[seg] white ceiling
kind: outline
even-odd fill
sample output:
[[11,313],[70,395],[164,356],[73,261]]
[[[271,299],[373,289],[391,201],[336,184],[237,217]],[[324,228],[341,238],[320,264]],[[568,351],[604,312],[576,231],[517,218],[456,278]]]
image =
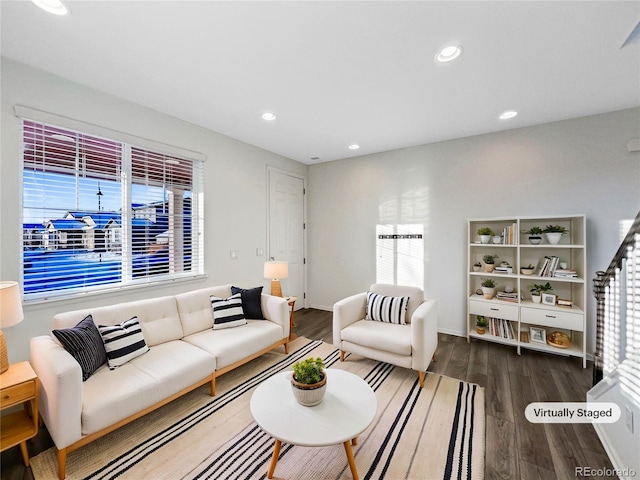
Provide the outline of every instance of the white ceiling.
[[[509,1],[381,1],[217,2],[213,1],[68,1],[72,15],[58,18],[39,9],[29,1],[1,1],[1,51],[4,56],[308,164],[640,106],[640,41],[636,35],[622,47],[640,20],[639,1]],[[464,46],[463,56],[448,64],[436,64],[434,57],[440,48],[452,42]],[[520,112],[511,121],[499,121],[498,115],[509,108]],[[277,114],[275,122],[266,122],[259,117],[265,110]],[[362,147],[354,152],[346,147],[355,142]]]

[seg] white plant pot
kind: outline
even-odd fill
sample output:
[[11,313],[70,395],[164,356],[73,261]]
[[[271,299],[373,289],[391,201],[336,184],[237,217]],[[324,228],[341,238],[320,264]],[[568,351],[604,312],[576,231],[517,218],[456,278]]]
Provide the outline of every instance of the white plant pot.
[[480,235],[480,240],[482,244],[489,244],[491,237],[490,235]]
[[546,232],[545,235],[549,244],[557,244],[559,243],[562,236],[562,233],[558,232]]
[[491,299],[494,297],[495,293],[495,287],[482,287],[483,294],[485,299]]
[[529,236],[528,239],[529,243],[533,245],[537,245],[541,243],[542,237],[537,235],[531,235],[533,236]]
[[311,385],[313,386],[298,383],[293,378],[293,373],[291,376],[291,386],[294,396],[299,403],[304,406],[313,406],[319,404],[322,400],[326,391],[326,386],[327,376],[325,371],[323,379],[317,384]]
[[533,302],[534,303],[541,303],[541,295],[533,295],[533,293],[531,297]]

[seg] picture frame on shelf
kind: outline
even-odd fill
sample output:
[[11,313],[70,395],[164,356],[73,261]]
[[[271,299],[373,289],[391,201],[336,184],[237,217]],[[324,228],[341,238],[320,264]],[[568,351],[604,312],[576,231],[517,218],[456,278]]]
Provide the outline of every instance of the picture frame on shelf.
[[546,330],[543,328],[531,326],[530,329],[530,341],[534,343],[539,343],[546,344]]
[[554,294],[546,293],[542,293],[542,304],[554,306],[556,305],[556,295]]

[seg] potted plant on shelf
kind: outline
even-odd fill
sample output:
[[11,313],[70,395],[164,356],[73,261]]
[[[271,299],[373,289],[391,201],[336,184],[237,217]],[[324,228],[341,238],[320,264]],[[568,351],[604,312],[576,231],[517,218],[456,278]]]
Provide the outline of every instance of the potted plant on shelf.
[[533,274],[534,270],[535,267],[531,264],[529,263],[527,266],[521,267],[521,273],[524,275],[529,275]]
[[488,324],[484,316],[477,315],[476,318],[476,330],[478,334],[483,334],[486,332],[486,328]]
[[483,260],[485,264],[485,271],[490,273],[494,270],[495,266],[495,259],[500,257],[497,256],[499,255],[494,255],[488,254],[483,256]]
[[473,264],[473,270],[476,272],[480,271],[482,267],[482,266],[481,262],[478,261]]
[[490,278],[483,278],[481,284],[482,289],[484,297],[487,299],[492,299],[495,294],[495,290],[496,284],[494,280]]
[[297,401],[302,405],[307,406],[311,406],[319,404],[322,400],[325,394],[327,377],[323,360],[319,357],[315,358],[311,357],[293,364],[293,373],[291,377],[291,381],[292,389]]
[[540,303],[541,299],[542,293],[553,290],[553,288],[548,281],[545,285],[534,284],[530,289],[531,296],[534,303]]
[[482,244],[487,244],[491,241],[491,237],[495,235],[492,229],[488,227],[482,227],[477,230],[477,234],[480,236],[480,240]]
[[568,233],[568,230],[564,227],[560,225],[547,225],[543,231],[546,237],[549,244],[558,244],[562,236]]
[[543,230],[539,226],[534,226],[526,230],[524,230],[521,232],[528,235],[528,240],[530,244],[537,245],[541,243]]

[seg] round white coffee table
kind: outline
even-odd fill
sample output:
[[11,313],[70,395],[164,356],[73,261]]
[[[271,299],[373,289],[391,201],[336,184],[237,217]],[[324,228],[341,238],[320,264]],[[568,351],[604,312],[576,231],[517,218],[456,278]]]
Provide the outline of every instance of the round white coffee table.
[[299,404],[293,396],[290,381],[291,370],[272,376],[257,387],[250,401],[251,412],[258,425],[267,433],[275,438],[274,450],[267,477],[272,478],[275,470],[282,443],[304,446],[326,446],[343,443],[353,478],[357,480],[358,476],[351,445],[356,445],[358,436],[372,423],[377,411],[377,401],[374,392],[366,382],[356,375],[340,370],[327,370],[327,388],[323,401],[316,406],[306,407]]

